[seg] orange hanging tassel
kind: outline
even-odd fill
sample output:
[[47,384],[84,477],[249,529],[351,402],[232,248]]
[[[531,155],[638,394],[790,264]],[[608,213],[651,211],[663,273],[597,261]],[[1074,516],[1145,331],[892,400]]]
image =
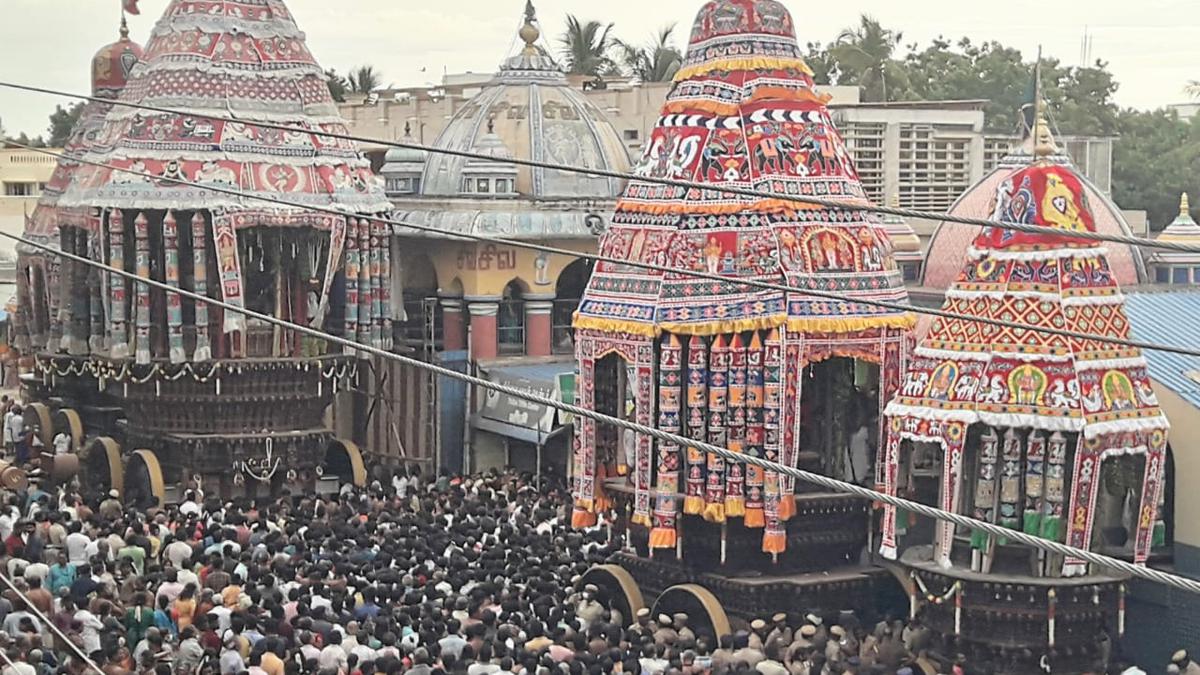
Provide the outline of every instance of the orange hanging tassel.
[[572,514],[572,527],[576,529],[585,529],[597,525],[597,515],[584,509],[576,508]]
[[786,551],[786,535],[783,533],[772,533],[770,534],[764,534],[762,544],[762,549],[764,553],[778,554]]
[[789,520],[795,515],[797,510],[794,495],[786,494],[781,496],[778,509],[779,513],[779,518],[784,521]]
[[677,541],[677,534],[675,529],[658,527],[652,530],[649,539],[649,547],[657,549],[671,549],[675,548]]
[[759,508],[748,508],[745,513],[744,520],[744,526],[751,528],[761,528],[765,526],[765,518],[763,509]]

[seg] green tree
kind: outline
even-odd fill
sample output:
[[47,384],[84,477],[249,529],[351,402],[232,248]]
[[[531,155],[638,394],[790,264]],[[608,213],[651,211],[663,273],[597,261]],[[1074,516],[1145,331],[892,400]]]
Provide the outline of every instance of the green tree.
[[1200,80],[1190,80],[1184,91],[1194,98],[1200,99]]
[[1146,209],[1152,229],[1159,230],[1171,222],[1178,212],[1179,196],[1190,188],[1195,192],[1194,177],[1200,174],[1200,124],[1181,119],[1175,111],[1163,109],[1149,112],[1129,109],[1118,114],[1118,138],[1114,146],[1112,183],[1114,200],[1124,209]]
[[328,69],[325,73],[327,83],[331,96],[335,102],[341,103],[345,102],[348,88],[348,83],[346,79],[337,73],[335,69]]
[[369,94],[382,86],[382,81],[380,73],[372,65],[363,65],[350,71],[348,78],[349,91],[358,94]]
[[615,39],[613,44],[619,53],[622,64],[630,74],[644,82],[664,82],[671,81],[682,65],[684,57],[680,50],[670,43],[676,26],[672,24],[661,29],[650,43],[641,46]]
[[77,102],[65,108],[57,104],[55,111],[50,115],[49,136],[47,143],[52,147],[60,148],[65,145],[78,121],[84,106],[84,102]]
[[559,42],[562,46],[560,53],[570,74],[597,77],[601,77],[612,73],[616,63],[610,56],[615,44],[612,34],[614,23],[605,24],[594,20],[583,22],[573,15],[568,15],[566,30],[559,38]]
[[838,84],[855,84],[862,88],[863,101],[885,101],[894,100],[894,90],[904,90],[906,75],[893,58],[903,34],[885,28],[875,19],[865,14],[860,17],[860,26],[845,29],[829,49],[830,55],[836,63],[839,73]]
[[813,72],[814,82],[819,85],[830,85],[836,83],[837,65],[830,53],[829,48],[818,42],[809,42],[806,46],[806,53],[804,57],[807,64]]

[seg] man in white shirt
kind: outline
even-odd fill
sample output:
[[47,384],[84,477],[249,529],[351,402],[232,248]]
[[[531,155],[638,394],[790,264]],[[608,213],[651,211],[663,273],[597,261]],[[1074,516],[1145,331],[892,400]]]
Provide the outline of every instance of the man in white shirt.
[[67,551],[69,563],[74,566],[78,566],[84,564],[88,561],[87,550],[91,545],[92,541],[90,537],[82,532],[80,524],[74,521],[70,526],[71,532],[67,535],[65,543]]
[[102,622],[92,613],[88,610],[86,600],[76,603],[76,610],[73,619],[80,624],[80,635],[85,651],[88,655],[101,650],[100,632],[103,628]]
[[14,406],[9,413],[5,414],[3,433],[5,449],[10,456],[13,453],[16,442],[23,430],[24,426],[24,420],[21,408],[18,406]]
[[341,635],[337,632],[332,632],[329,636],[328,643],[321,651],[318,660],[318,666],[322,669],[334,669],[343,674],[347,672],[348,662],[346,654],[341,646]]
[[64,432],[60,432],[53,438],[53,444],[55,455],[64,455],[70,453],[71,440],[70,436]]

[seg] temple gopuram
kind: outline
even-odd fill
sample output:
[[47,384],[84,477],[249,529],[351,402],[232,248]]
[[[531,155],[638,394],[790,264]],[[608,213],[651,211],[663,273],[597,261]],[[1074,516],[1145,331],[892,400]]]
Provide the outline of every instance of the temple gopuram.
[[[390,257],[385,226],[369,218],[391,210],[381,186],[353,144],[316,134],[346,132],[321,69],[284,2],[279,0],[172,0],[155,26],[144,51],[126,38],[100,52],[92,65],[96,95],[177,111],[163,112],[93,103],[86,108],[52,184],[28,227],[31,239],[55,242],[61,250],[265,315],[332,332],[382,349],[391,347]],[[333,475],[360,483],[366,475],[359,449],[335,439],[322,420],[333,395],[357,369],[357,356],[267,323],[37,251],[21,252],[18,338],[32,362],[23,381],[35,410],[36,435],[48,449],[57,433],[66,431],[81,462],[86,490],[117,490],[130,503],[149,504],[176,499],[182,486],[202,487],[209,495],[238,496],[313,489]],[[256,126],[255,121],[289,125],[287,131]],[[103,168],[71,161],[73,156],[104,164]],[[296,206],[259,201],[255,197],[280,199]],[[208,119],[204,114],[237,118],[237,122]],[[238,191],[237,195],[207,190],[206,186]]]
[[[879,412],[900,383],[914,317],[862,301],[908,302],[885,222],[862,211],[823,208],[792,199],[728,195],[722,186],[835,199],[851,207],[868,204],[851,158],[801,55],[791,14],[776,0],[712,0],[697,15],[684,64],[634,172],[641,176],[700,181],[713,189],[686,189],[632,180],[600,245],[602,256],[716,275],[717,280],[602,261],[597,264],[575,319],[578,371],[578,405],[791,466],[862,484],[876,483],[879,464],[868,449],[879,434]],[[870,618],[881,597],[900,590],[886,569],[859,563],[868,543],[870,505],[863,500],[797,483],[791,478],[583,419],[577,421],[574,526],[589,527],[601,515],[626,535],[627,551],[585,576],[612,593],[625,612],[653,602],[656,614],[687,610],[694,624],[722,634],[745,618],[804,607],[828,613],[859,607]],[[788,293],[746,285],[748,281],[773,282],[802,290]],[[804,289],[838,292],[840,301],[807,295]]]
[[[1104,342],[1008,328],[972,321],[973,316],[1128,340],[1130,328],[1116,274],[1105,249],[1068,233],[1099,231],[1085,184],[1071,167],[1060,162],[1044,120],[1037,127],[1036,161],[1002,179],[997,189],[992,219],[1059,229],[1063,235],[984,228],[973,241],[956,282],[947,290],[943,309],[966,318],[937,318],[914,352],[903,386],[887,408],[884,491],[1042,538],[1145,564],[1167,534],[1161,519],[1169,422],[1160,409],[1141,350]],[[903,567],[912,612],[975,664],[991,664],[998,673],[1091,672],[1124,633],[1126,578],[1001,537],[909,517],[888,507],[881,525],[881,553]]]

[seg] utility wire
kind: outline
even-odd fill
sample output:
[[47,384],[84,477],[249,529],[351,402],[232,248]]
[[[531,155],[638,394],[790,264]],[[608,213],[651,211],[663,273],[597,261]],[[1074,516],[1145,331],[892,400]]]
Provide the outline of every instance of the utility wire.
[[1200,246],[1131,236],[1082,231],[1071,231],[1045,226],[1001,221],[872,204],[850,204],[841,200],[811,196],[800,196],[761,190],[678,179],[640,175],[600,168],[587,168],[566,164],[516,158],[499,158],[479,152],[439,147],[412,142],[386,140],[351,134],[338,133],[316,128],[233,117],[102,98],[53,89],[0,81],[0,86],[23,91],[79,99],[152,112],[200,118],[292,132],[299,131],[316,136],[360,143],[415,150],[464,158],[535,168],[541,168],[588,175],[757,198],[768,198],[810,204],[832,209],[875,213],[909,218],[948,222],[1084,240],[1108,242],[1187,253],[1200,253]]
[[321,330],[250,310],[221,300],[176,287],[117,268],[6,232],[0,232],[2,236],[71,261],[100,269],[157,289],[211,305],[334,344],[356,352],[402,363],[480,387],[554,408],[561,411],[649,436],[660,441],[715,454],[728,461],[745,463],[839,492],[881,502],[902,509],[1017,542],[1189,592],[1200,594],[1200,581],[1190,579],[1034,536],[995,524],[960,515],[860,486],[733,451],[726,448],[615,417],[534,393],[528,390],[501,384],[347,339]]
[[[1083,341],[1092,341],[1128,347],[1200,357],[1200,349],[1183,347],[1081,332],[979,316],[969,316],[944,310],[869,298],[853,298],[837,292],[803,288],[754,279],[730,278],[700,270],[689,270],[639,261],[628,260],[500,237],[467,233],[455,233],[452,237],[497,244],[665,273],[686,275],[746,288],[756,288],[798,294],[898,311],[915,313],[1060,336]],[[177,178],[160,176],[73,156],[64,155],[10,140],[9,145],[59,158],[66,157],[77,162],[157,181],[192,187],[243,198],[304,210],[328,213],[345,217],[356,217],[334,207],[302,204],[264,195],[260,195],[215,185],[202,184]],[[363,216],[367,220],[374,220],[394,226],[431,232],[443,237],[447,234],[435,226],[415,224],[389,218]]]
[[[106,675],[102,669],[78,646],[65,634],[59,629],[57,625],[36,606],[23,591],[22,591],[10,580],[6,574],[0,574],[0,581],[25,602],[26,608],[38,618],[44,629],[48,629],[66,644],[82,661],[85,665],[99,675]],[[7,233],[0,233],[9,236]],[[7,655],[4,660],[8,660]]]

